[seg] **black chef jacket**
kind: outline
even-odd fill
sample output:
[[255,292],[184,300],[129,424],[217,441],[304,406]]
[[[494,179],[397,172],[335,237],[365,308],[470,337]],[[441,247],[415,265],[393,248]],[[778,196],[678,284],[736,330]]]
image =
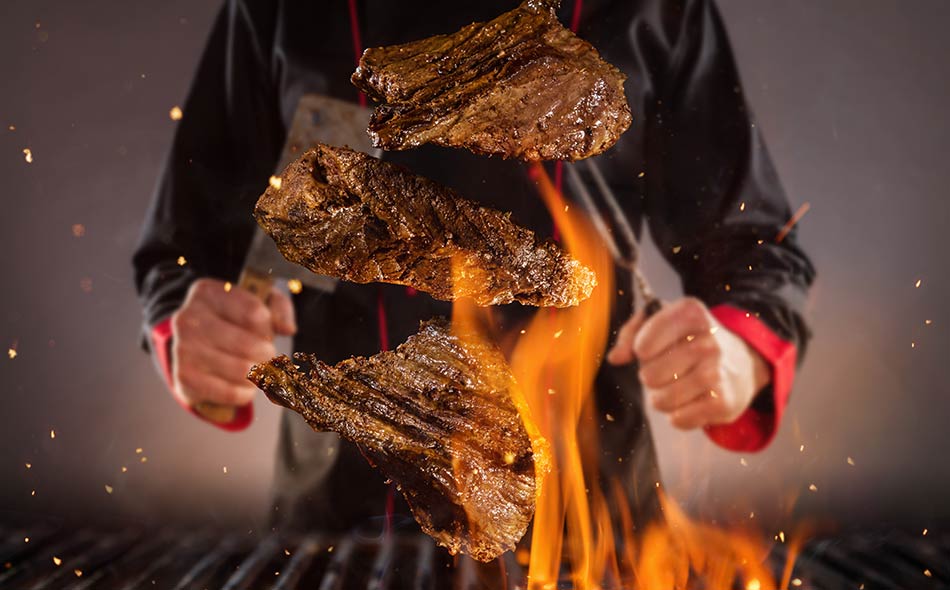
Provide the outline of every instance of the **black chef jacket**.
[[[577,32],[627,75],[625,90],[635,120],[615,146],[597,159],[638,233],[646,222],[661,252],[681,278],[684,292],[712,306],[726,303],[756,316],[772,333],[801,352],[808,334],[800,313],[814,270],[797,244],[794,230],[779,243],[775,237],[792,214],[771,162],[743,98],[737,71],[720,18],[710,0],[585,0],[580,7]],[[250,211],[274,169],[299,98],[309,92],[355,101],[358,93],[349,81],[356,59],[347,0],[227,0],[217,19],[193,83],[134,257],[135,276],[148,331],[179,308],[191,281],[204,276],[236,281],[255,225]],[[353,446],[330,434],[314,434],[297,415],[285,412],[280,433],[274,505],[278,526],[345,530],[383,512],[386,486]],[[356,355],[373,355],[382,348],[376,297],[383,295],[388,340],[395,346],[417,330],[419,321],[450,313],[449,305],[399,287],[341,283],[332,295],[306,290],[293,298],[300,329],[293,346],[331,363]],[[634,367],[602,367],[596,380],[602,475],[622,481],[638,524],[657,514],[655,455]],[[429,146],[383,156],[455,189],[471,200],[513,213],[513,219],[543,235],[551,235],[552,223],[522,162],[476,156],[464,151]],[[516,6],[518,0],[357,0],[357,33],[364,46],[388,45],[453,31],[471,22],[488,20]],[[630,293],[616,296],[612,317],[614,331],[628,318]],[[773,395],[766,389],[753,402],[758,416],[776,412]],[[509,328],[533,310],[514,305],[500,311]],[[564,0],[558,16],[570,24],[579,0]],[[629,284],[627,275],[618,269],[617,284]],[[189,263],[179,267],[177,257],[185,256]]]

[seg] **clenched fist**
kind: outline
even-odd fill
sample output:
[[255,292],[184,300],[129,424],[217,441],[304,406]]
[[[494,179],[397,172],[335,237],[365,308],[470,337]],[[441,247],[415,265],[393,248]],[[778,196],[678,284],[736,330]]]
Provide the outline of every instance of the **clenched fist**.
[[236,287],[226,289],[226,283],[213,279],[200,279],[191,285],[183,305],[172,317],[172,371],[174,395],[192,407],[201,401],[236,407],[250,404],[257,390],[245,377],[252,364],[268,360],[276,354],[273,342],[275,334],[292,335],[297,331],[291,301],[282,293],[273,289],[266,305],[247,290]]
[[616,343],[607,356],[608,363],[619,365],[638,359],[640,365],[639,374],[647,396],[655,408],[669,415],[672,425],[685,430],[709,425],[731,423],[748,408],[756,394],[769,383],[771,376],[767,362],[742,339],[719,324],[702,302],[693,298],[684,298],[665,305],[655,315],[645,320],[641,311],[621,328]]

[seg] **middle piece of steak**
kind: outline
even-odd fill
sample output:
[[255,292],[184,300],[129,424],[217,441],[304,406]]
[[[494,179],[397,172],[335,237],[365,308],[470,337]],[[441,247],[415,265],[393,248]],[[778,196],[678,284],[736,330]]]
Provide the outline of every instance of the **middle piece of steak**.
[[317,273],[359,283],[384,282],[410,286],[443,301],[466,297],[483,306],[520,302],[528,305],[562,307],[575,305],[588,298],[597,281],[593,272],[561,250],[555,242],[539,240],[533,232],[512,222],[509,215],[470,202],[449,189],[404,168],[346,148],[317,145],[287,167],[278,183],[271,184],[254,208],[257,221],[274,240],[284,257]]
[[576,160],[599,154],[612,146],[633,121],[623,88],[625,77],[618,69],[602,59],[594,47],[561,25],[555,12],[560,0],[526,0],[518,7],[488,22],[471,24],[456,32],[394,46],[366,49],[352,78],[353,83],[381,104],[376,110],[367,129],[376,146],[389,150],[407,149],[426,143],[465,148],[477,153],[529,160]]
[[248,377],[275,403],[301,414],[315,430],[337,432],[345,439],[358,445],[368,460],[399,487],[422,529],[454,554],[462,552],[484,562],[512,549],[524,534],[533,515],[541,481],[549,468],[549,448],[528,416],[524,400],[500,350],[471,333],[455,333],[444,319],[422,323],[420,330],[394,351],[385,351],[369,358],[352,358],[331,367],[310,355],[296,354],[294,360],[309,365],[309,370],[301,370],[285,355],[253,367]]

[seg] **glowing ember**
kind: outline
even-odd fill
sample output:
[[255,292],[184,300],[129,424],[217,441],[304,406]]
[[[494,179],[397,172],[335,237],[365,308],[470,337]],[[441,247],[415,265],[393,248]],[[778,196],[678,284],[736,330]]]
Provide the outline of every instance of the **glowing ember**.
[[50,439],[55,439],[56,437],[55,430],[51,429],[50,432]]
[[30,542],[30,538],[29,537],[25,537],[24,539],[24,543],[28,543]]
[[140,454],[144,451],[143,450],[140,446],[139,448],[136,448],[135,451],[136,454]]
[[744,211],[745,209],[745,202],[741,202],[740,205],[739,209],[740,211]]
[[141,463],[146,463],[148,459],[146,456],[142,456],[140,460]]
[[223,466],[222,470],[225,475],[228,473],[228,469],[227,466]]
[[924,575],[928,577],[932,577],[932,573],[929,569],[925,569],[923,573],[924,573]]
[[810,209],[810,202],[805,202],[795,213],[789,221],[782,228],[777,235],[775,241],[778,243],[782,242],[792,229]]
[[174,121],[182,120],[183,114],[182,109],[177,105],[170,109],[169,114],[170,119]]
[[928,534],[928,529],[926,528],[924,528],[922,532],[922,535],[925,536]]
[[33,164],[33,156],[32,152],[30,148],[25,148],[21,151],[23,152],[25,161],[29,164]]
[[83,574],[82,570],[78,569],[74,569],[74,575],[77,577],[81,577]]
[[184,266],[188,263],[187,262],[186,258],[183,256],[179,256],[177,260],[177,264],[180,266]]
[[818,489],[816,485],[814,484],[810,484],[808,489],[813,492],[817,492]]
[[921,286],[922,280],[920,279],[918,279],[915,284],[915,288],[919,288]]
[[7,352],[9,359],[15,359],[17,356],[17,351],[13,348],[9,348]]
[[852,457],[848,456],[850,457],[847,457],[847,461],[848,465],[853,466],[855,466],[855,463]]
[[282,180],[280,176],[271,175],[269,178],[269,185],[276,190],[280,190],[282,185]]
[[785,536],[784,531],[780,531],[778,534],[778,538],[783,544],[785,541]]
[[225,282],[223,288],[225,292],[230,292],[232,288],[233,287],[231,282]]
[[757,579],[751,579],[746,585],[746,590],[761,590],[761,582]]
[[803,453],[806,445],[802,444],[799,449],[800,453]]
[[113,487],[107,484],[103,486],[105,490],[108,494],[112,494],[113,492]]
[[57,566],[60,566],[62,563],[62,559],[56,556],[53,556],[52,559],[53,563]]
[[298,294],[302,292],[303,286],[302,282],[298,279],[291,279],[287,281],[288,290],[293,294]]
[[796,578],[791,581],[792,586],[798,587],[802,586],[803,583],[801,579],[797,578]]
[[122,466],[121,468],[121,472],[124,473],[128,472],[127,471],[127,467],[126,466]]
[[742,467],[747,467],[748,465],[748,464],[745,458],[740,458],[740,465],[744,466]]
[[85,235],[86,229],[83,224],[78,223],[72,225],[72,233],[76,238],[80,238]]

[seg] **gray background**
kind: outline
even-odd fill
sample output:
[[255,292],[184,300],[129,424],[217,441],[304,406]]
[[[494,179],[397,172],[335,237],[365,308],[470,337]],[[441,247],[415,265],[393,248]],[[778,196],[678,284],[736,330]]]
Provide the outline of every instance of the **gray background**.
[[[801,238],[820,271],[810,307],[816,336],[779,436],[766,452],[746,457],[719,450],[698,435],[681,435],[655,420],[667,486],[700,513],[756,515],[766,528],[809,519],[849,526],[933,526],[950,518],[950,433],[946,425],[950,401],[946,379],[950,348],[946,235],[950,213],[948,201],[950,138],[950,81],[945,33],[950,7],[944,0],[839,0],[829,1],[725,0],[720,4],[732,37],[748,95],[795,207],[807,201],[812,207],[801,223]],[[269,404],[259,404],[256,424],[243,434],[225,434],[191,419],[173,403],[137,346],[140,312],[132,289],[129,256],[174,126],[167,111],[182,102],[216,7],[216,2],[87,0],[83,2],[5,1],[0,20],[0,176],[3,182],[0,220],[0,519],[62,519],[259,525],[266,509],[277,414]],[[677,283],[652,252],[645,264],[665,295],[675,295]],[[31,148],[35,162],[25,163],[22,149]],[[83,238],[72,235],[76,223],[86,226]],[[12,345],[19,355],[11,361],[5,352]]]

